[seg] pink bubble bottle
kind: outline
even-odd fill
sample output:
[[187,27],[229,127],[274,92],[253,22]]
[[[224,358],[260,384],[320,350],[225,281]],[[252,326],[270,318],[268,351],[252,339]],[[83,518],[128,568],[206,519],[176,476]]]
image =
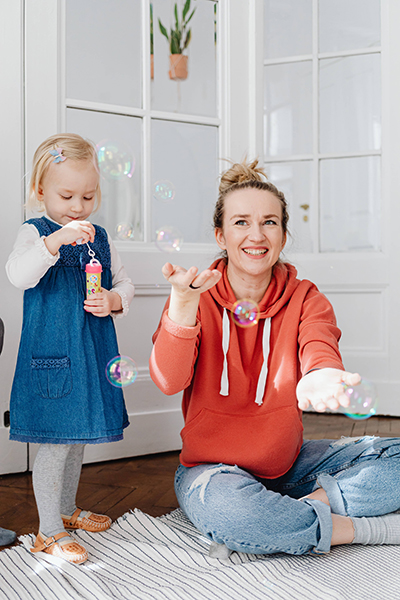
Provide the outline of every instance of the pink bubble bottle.
[[85,269],[86,274],[86,278],[87,298],[101,291],[101,278],[102,266],[100,262],[96,259],[92,258],[88,264],[87,262]]

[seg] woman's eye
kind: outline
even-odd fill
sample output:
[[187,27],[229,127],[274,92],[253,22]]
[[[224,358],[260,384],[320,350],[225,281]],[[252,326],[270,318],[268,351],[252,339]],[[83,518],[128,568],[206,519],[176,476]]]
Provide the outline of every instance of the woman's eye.
[[247,225],[247,222],[244,220],[239,220],[235,222],[235,225]]
[[267,225],[277,225],[276,221],[272,220],[273,219],[269,219],[264,223]]

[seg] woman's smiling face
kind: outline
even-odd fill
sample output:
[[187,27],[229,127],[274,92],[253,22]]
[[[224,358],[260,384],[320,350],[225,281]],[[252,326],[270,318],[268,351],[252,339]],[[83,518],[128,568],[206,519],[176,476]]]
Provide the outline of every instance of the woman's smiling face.
[[223,228],[215,230],[216,241],[221,249],[226,250],[228,258],[228,271],[242,279],[251,276],[258,278],[266,278],[269,282],[273,269],[286,242],[286,235],[282,226],[282,206],[280,201],[272,192],[250,188],[243,188],[227,194],[224,203]]

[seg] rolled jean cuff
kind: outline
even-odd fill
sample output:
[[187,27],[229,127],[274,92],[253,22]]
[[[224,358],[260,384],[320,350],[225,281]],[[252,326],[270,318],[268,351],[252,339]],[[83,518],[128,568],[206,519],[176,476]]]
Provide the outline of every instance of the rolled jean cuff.
[[317,544],[313,549],[308,552],[311,554],[324,554],[329,552],[330,550],[332,534],[332,520],[330,507],[321,501],[308,498],[303,498],[302,501],[310,505],[313,509],[318,517],[320,533],[320,538]]
[[347,516],[347,512],[345,506],[342,494],[335,478],[328,474],[323,474],[317,477],[317,482],[319,486],[323,488],[328,498],[331,512],[338,515]]

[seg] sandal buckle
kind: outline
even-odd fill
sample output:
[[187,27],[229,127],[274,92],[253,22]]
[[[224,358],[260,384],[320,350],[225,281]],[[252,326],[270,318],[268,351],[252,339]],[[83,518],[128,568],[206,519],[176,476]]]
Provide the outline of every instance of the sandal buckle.
[[[44,546],[47,548],[54,544],[55,542],[56,544],[56,540],[54,536],[51,536],[51,538],[47,538],[47,539],[43,541]],[[51,539],[52,540],[50,544],[48,544],[46,543],[48,539]]]

